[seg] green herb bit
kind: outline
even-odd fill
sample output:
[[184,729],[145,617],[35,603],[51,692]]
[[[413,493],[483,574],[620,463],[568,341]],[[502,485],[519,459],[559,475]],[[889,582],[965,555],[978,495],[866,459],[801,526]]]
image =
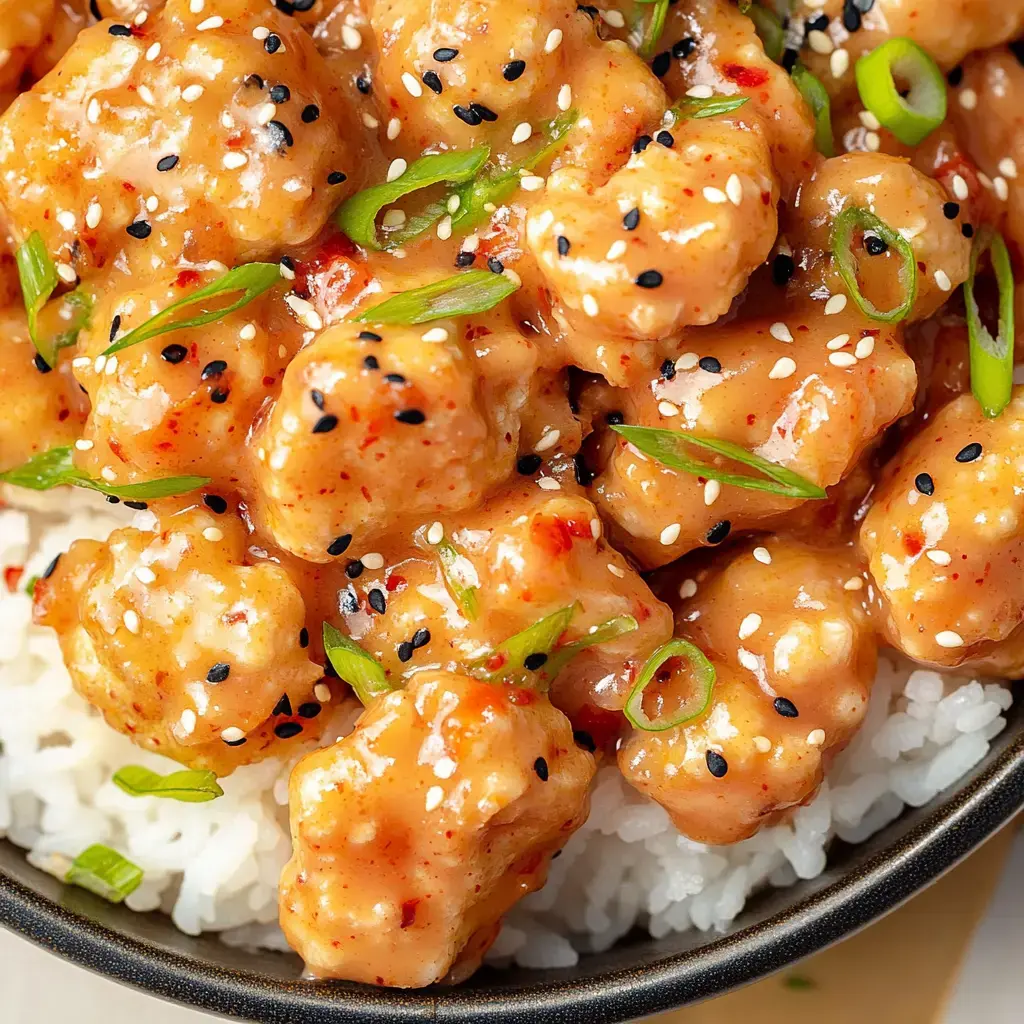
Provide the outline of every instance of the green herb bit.
[[549,614],[524,630],[510,637],[497,646],[492,653],[480,659],[470,666],[471,673],[487,681],[526,681],[528,672],[534,672],[544,666],[551,652],[581,606],[579,602],[575,603]]
[[357,643],[329,623],[323,622],[323,643],[326,655],[340,678],[349,684],[362,704],[367,707],[378,697],[395,689],[388,680],[383,666]]
[[75,858],[65,877],[65,881],[86,889],[113,903],[120,903],[137,888],[144,878],[142,869],[111,848],[101,844],[96,844],[89,847]]
[[642,40],[638,51],[641,56],[647,59],[652,57],[663,34],[669,8],[671,0],[636,0],[636,2],[646,4],[653,4],[653,10],[645,28]]
[[[710,704],[716,678],[716,671],[702,651],[695,645],[683,639],[673,639],[653,653],[641,671],[624,707],[624,714],[634,727],[644,732],[660,732],[683,725],[699,717],[706,712]],[[648,716],[643,706],[645,692],[664,663],[675,657],[681,657],[688,661],[693,673],[694,685],[692,693],[685,699],[674,713],[659,716],[653,719]]]
[[360,322],[395,325],[416,325],[440,319],[484,312],[496,306],[518,290],[520,284],[507,274],[496,274],[486,270],[473,270],[406,292],[400,293],[358,315],[355,319]]
[[554,680],[572,659],[584,650],[593,646],[611,642],[621,636],[637,630],[639,625],[636,619],[629,615],[620,615],[593,627],[579,639],[555,648],[549,655],[547,660],[540,671],[550,680]]
[[[1009,254],[1003,236],[986,224],[975,235],[971,252],[968,278],[964,285],[964,292],[969,339],[970,371],[972,392],[988,418],[998,416],[1009,403],[1012,398],[1015,344],[1014,278]],[[979,261],[988,252],[999,290],[997,338],[993,336],[982,321],[975,291]]]
[[172,799],[187,803],[203,803],[224,795],[214,772],[206,770],[187,770],[177,771],[164,776],[142,766],[130,765],[121,768],[113,776],[113,782],[121,789],[133,797],[152,796]]
[[477,597],[479,583],[472,565],[466,557],[462,555],[448,538],[444,537],[436,546],[440,560],[446,585],[458,605],[461,612],[467,620],[473,621],[479,616],[479,607]]
[[808,977],[800,975],[789,975],[783,979],[783,984],[786,988],[797,991],[812,990],[817,988],[818,984],[812,979]]
[[792,70],[792,80],[810,108],[815,119],[815,146],[822,155],[832,158],[835,154],[830,101],[827,91],[821,81],[801,64],[797,63]]
[[732,96],[714,95],[710,97],[686,97],[671,108],[668,112],[672,119],[673,125],[683,120],[705,119],[730,113],[738,109],[748,102],[749,96]]

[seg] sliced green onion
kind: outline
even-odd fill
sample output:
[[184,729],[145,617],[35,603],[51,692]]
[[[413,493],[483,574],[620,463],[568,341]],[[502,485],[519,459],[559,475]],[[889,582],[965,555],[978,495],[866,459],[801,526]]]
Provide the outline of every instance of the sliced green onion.
[[323,643],[326,655],[341,679],[348,683],[364,706],[369,706],[376,698],[393,690],[393,686],[388,682],[385,671],[381,664],[357,643],[328,623],[323,622]]
[[[859,59],[855,67],[855,78],[862,103],[877,119],[903,143],[911,146],[918,145],[945,120],[947,112],[946,81],[939,67],[929,54],[916,43],[906,37],[893,37]],[[904,97],[896,83],[896,78],[909,86],[909,92]]]
[[551,652],[541,671],[550,679],[555,679],[562,670],[577,654],[590,647],[612,641],[639,628],[637,620],[631,615],[621,615],[593,627],[580,639],[556,648]]
[[478,583],[474,568],[467,558],[459,552],[453,543],[445,537],[436,545],[439,556],[446,585],[458,605],[461,612],[466,619],[472,621],[476,619],[479,613],[479,608],[477,599]]
[[214,772],[206,770],[182,770],[163,775],[139,765],[128,765],[118,770],[113,776],[113,782],[121,789],[133,797],[152,796],[172,799],[186,803],[199,803],[208,802],[224,795]]
[[798,90],[810,108],[815,119],[815,145],[818,151],[826,157],[833,157],[835,153],[829,96],[822,82],[802,65],[797,63],[792,70],[792,78]]
[[653,56],[663,33],[671,0],[635,0],[639,3],[653,4],[654,8],[645,29],[642,41],[638,53],[647,60]]
[[50,449],[34,456],[24,464],[0,474],[0,482],[38,491],[47,491],[59,486],[75,486],[127,500],[151,500],[188,493],[210,483],[210,478],[195,476],[168,477],[142,483],[116,486],[88,476],[73,465],[73,452],[69,445]]
[[[645,732],[660,732],[683,725],[697,718],[706,712],[710,704],[716,679],[716,671],[702,651],[692,643],[681,639],[673,639],[653,653],[641,671],[624,707],[624,714],[634,727]],[[644,710],[643,701],[645,691],[662,665],[673,657],[684,657],[692,668],[694,679],[694,690],[675,712],[670,715],[651,719]]]
[[[986,416],[997,417],[1012,399],[1015,341],[1014,298],[1014,280],[1009,253],[1003,237],[987,224],[978,230],[973,241],[968,278],[964,285],[964,290],[969,340],[971,388]],[[975,293],[975,283],[979,263],[985,252],[989,252],[999,291],[998,335],[995,339],[982,321]]]
[[35,588],[39,579],[39,575],[33,575],[28,580],[24,588],[24,592],[30,597],[34,597]]
[[423,287],[399,294],[359,314],[355,319],[360,322],[385,324],[414,325],[440,319],[484,312],[496,306],[515,292],[520,285],[507,275],[474,269]]
[[762,42],[766,56],[775,63],[781,63],[785,48],[785,32],[780,19],[776,14],[757,3],[753,3],[745,13],[749,16],[754,25],[756,33]]
[[[170,305],[110,345],[103,354],[107,356],[150,339],[173,331],[197,327],[216,322],[246,305],[280,281],[279,264],[251,263],[233,268],[216,280]],[[242,296],[230,305],[217,309],[204,311],[200,315],[188,318],[179,318],[175,315],[180,311],[210,298],[241,290]]]
[[[383,208],[414,192],[444,182],[455,185],[468,182],[478,174],[490,155],[489,147],[481,146],[467,151],[456,151],[425,156],[416,161],[397,179],[367,188],[345,201],[335,214],[335,221],[350,239],[363,247],[375,250],[384,248],[377,234],[376,217]],[[401,230],[388,235],[385,245],[396,246],[426,230],[444,215],[444,204],[433,204],[424,214],[413,217]]]
[[96,844],[89,847],[75,858],[65,877],[65,881],[86,889],[113,903],[119,903],[137,889],[143,878],[143,870],[111,848],[101,844]]
[[703,119],[730,113],[738,109],[748,102],[749,96],[732,96],[714,95],[706,98],[686,97],[671,108],[668,113],[671,115],[673,124],[683,120]]
[[[833,224],[830,240],[831,251],[839,272],[853,300],[863,314],[872,320],[888,323],[900,322],[910,314],[917,296],[917,265],[912,246],[899,232],[894,230],[867,209],[850,205],[842,211]],[[864,232],[871,232],[886,242],[889,247],[897,252],[902,262],[898,273],[904,289],[904,301],[889,311],[881,311],[861,293],[857,278],[857,262],[852,250],[853,233],[859,228]]]
[[[827,497],[825,490],[796,473],[753,453],[737,444],[717,438],[700,437],[680,431],[640,426],[616,425],[611,428],[641,451],[669,468],[751,490],[757,490],[791,498],[820,499]],[[687,444],[711,451],[726,458],[747,466],[769,478],[764,480],[740,474],[726,472],[714,465],[696,460],[686,453]]]
[[490,681],[518,679],[526,673],[536,671],[525,664],[532,657],[545,659],[536,668],[542,668],[559,639],[568,627],[573,617],[581,606],[579,602],[574,603],[544,617],[526,629],[514,635],[497,646],[492,653],[470,665],[471,674]]

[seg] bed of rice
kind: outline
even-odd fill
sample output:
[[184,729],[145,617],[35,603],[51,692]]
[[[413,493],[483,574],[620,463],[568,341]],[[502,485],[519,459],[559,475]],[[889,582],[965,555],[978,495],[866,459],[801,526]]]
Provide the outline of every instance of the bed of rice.
[[[30,862],[61,877],[73,857],[93,842],[114,846],[145,870],[144,882],[126,901],[134,911],[164,910],[184,932],[221,931],[230,942],[285,948],[276,920],[277,879],[289,855],[286,806],[289,765],[274,760],[245,768],[222,781],[225,797],[204,805],[132,798],[110,783],[112,772],[126,764],[142,764],[164,772],[180,766],[142,751],[108,727],[72,690],[54,635],[31,624],[31,604],[23,585],[78,537],[101,538],[125,520],[88,494],[34,496],[30,513],[20,492],[20,508],[0,509],[0,567],[25,567],[19,587],[0,587],[0,835],[26,849]],[[815,876],[823,870],[831,837],[860,842],[899,815],[905,805],[921,806],[984,758],[992,738],[1003,728],[1011,697],[1006,689],[962,676],[944,676],[883,657],[864,727],[834,766],[815,801],[796,811],[790,824],[767,829],[748,841],[726,848],[709,847],[680,837],[661,808],[628,789],[613,768],[602,769],[594,786],[590,818],[555,861],[547,887],[524,900],[510,916],[490,956],[529,967],[572,966],[581,952],[605,949],[637,924],[658,937],[672,931],[725,928],[755,889]],[[336,734],[351,726],[351,710],[331,723]],[[135,525],[148,526],[149,513],[137,513]]]

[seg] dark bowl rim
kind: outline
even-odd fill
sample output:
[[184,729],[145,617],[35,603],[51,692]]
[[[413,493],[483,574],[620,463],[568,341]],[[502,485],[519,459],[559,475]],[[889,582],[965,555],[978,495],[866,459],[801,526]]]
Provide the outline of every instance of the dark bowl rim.
[[297,981],[284,983],[253,972],[231,970],[125,935],[71,912],[0,871],[0,923],[73,963],[152,994],[216,1014],[275,1024],[301,1018],[305,1024],[400,1024],[411,1021],[536,1024],[564,1024],[568,1020],[614,1022],[631,1020],[711,997],[779,970],[848,936],[894,908],[938,878],[1009,821],[1024,805],[1024,733],[1022,729],[980,772],[926,814],[910,830],[859,867],[766,920],[703,944],[697,951],[670,955],[653,963],[577,979],[564,974],[521,985],[408,992]]

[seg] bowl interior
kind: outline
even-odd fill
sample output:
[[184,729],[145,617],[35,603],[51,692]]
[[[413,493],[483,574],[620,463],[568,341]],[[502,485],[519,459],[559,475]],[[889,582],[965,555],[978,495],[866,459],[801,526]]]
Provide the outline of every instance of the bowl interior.
[[178,932],[163,914],[137,914],[62,883],[28,865],[21,850],[0,840],[0,921],[66,958],[136,987],[213,1012],[261,1022],[392,1024],[405,1021],[496,1022],[507,1024],[564,1024],[569,1021],[620,1022],[709,997],[774,971],[843,937],[893,908],[952,866],[1024,807],[1024,703],[1020,684],[1005,728],[986,757],[965,779],[924,808],[909,811],[861,845],[833,844],[825,874],[785,889],[766,890],[751,900],[725,935],[690,932],[654,939],[637,931],[608,952],[585,956],[576,968],[544,971],[483,969],[463,986],[411,992],[372,989],[352,984],[303,982],[297,956],[231,948],[212,935],[190,937]]

